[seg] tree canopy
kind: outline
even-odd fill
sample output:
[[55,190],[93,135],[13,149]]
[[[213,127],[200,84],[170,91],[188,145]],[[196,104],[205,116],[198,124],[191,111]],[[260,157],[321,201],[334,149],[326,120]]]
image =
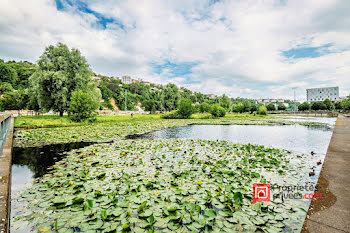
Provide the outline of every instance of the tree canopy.
[[61,117],[67,109],[73,92],[77,90],[87,90],[89,82],[92,82],[91,76],[93,74],[86,60],[77,49],[69,49],[65,44],[60,43],[55,46],[52,45],[46,48],[44,52],[41,56],[38,62],[38,68],[30,78],[30,83],[34,94],[36,95],[40,108],[47,110],[47,111],[52,110],[60,113]]

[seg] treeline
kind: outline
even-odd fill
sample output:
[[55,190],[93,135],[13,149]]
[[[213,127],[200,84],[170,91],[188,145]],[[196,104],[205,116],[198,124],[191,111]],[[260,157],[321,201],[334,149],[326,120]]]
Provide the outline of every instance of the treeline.
[[298,110],[301,111],[312,111],[310,110],[317,111],[331,111],[335,110],[340,111],[350,111],[350,96],[348,96],[348,98],[344,100],[333,103],[331,100],[327,99],[323,101],[310,103],[306,102],[303,103],[298,106]]

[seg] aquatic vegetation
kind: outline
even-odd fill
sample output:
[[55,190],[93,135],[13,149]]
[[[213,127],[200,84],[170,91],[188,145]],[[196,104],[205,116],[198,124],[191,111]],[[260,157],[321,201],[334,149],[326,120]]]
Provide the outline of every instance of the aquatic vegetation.
[[[235,232],[239,231],[254,232],[263,232],[298,231],[301,227],[306,214],[299,202],[277,199],[268,202],[252,204],[252,183],[286,184],[292,185],[308,181],[307,165],[291,152],[262,146],[234,144],[224,141],[190,140],[171,140],[160,139],[156,140],[122,140],[108,144],[96,144],[82,149],[71,151],[67,157],[54,165],[49,173],[37,179],[33,186],[20,194],[16,201],[16,217],[12,221],[12,229],[31,223],[34,231],[45,232],[192,232]],[[304,155],[307,162],[309,155]]]
[[26,129],[17,130],[14,142],[15,146],[34,146],[50,144],[57,144],[71,142],[88,141],[103,142],[120,139],[131,134],[139,134],[171,127],[183,126],[190,124],[228,124],[251,125],[289,125],[293,124],[308,125],[321,125],[326,126],[326,124],[314,122],[296,122],[280,119],[260,118],[236,119],[233,117],[225,117],[217,119],[170,119],[148,118],[144,117],[139,119],[120,120],[89,124],[80,125],[65,127]]

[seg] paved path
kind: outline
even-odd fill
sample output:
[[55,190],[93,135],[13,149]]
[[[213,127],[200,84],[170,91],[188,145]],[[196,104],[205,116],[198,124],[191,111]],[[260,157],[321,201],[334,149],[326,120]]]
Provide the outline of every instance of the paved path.
[[337,120],[321,172],[318,182],[318,192],[322,194],[322,199],[312,201],[308,211],[308,215],[304,223],[302,232],[319,233],[350,233],[350,116],[339,115]]
[[[11,124],[10,129],[3,148],[2,157],[0,151],[0,233],[8,232],[9,228],[10,201],[10,193],[11,171],[12,149],[13,127],[13,116],[11,119]],[[0,121],[4,120],[1,117]]]

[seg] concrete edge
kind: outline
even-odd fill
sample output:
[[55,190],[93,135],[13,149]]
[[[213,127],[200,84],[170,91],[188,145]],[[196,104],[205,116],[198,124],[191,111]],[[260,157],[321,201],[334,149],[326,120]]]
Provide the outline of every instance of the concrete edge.
[[11,204],[10,206],[11,198],[11,175],[12,169],[11,171],[12,155],[13,131],[14,127],[14,119],[12,115],[7,115],[9,116],[4,117],[3,121],[10,117],[11,117],[11,121],[9,130],[6,139],[5,143],[3,147],[3,152],[1,158],[0,156],[0,160],[4,160],[4,163],[7,163],[8,169],[8,174],[6,174],[5,183],[7,183],[7,190],[5,190],[5,204],[7,208],[5,209],[6,213],[1,215],[5,216],[5,224],[4,229],[2,229],[0,227],[0,231],[4,230],[4,233],[8,233],[10,230],[10,210]]

